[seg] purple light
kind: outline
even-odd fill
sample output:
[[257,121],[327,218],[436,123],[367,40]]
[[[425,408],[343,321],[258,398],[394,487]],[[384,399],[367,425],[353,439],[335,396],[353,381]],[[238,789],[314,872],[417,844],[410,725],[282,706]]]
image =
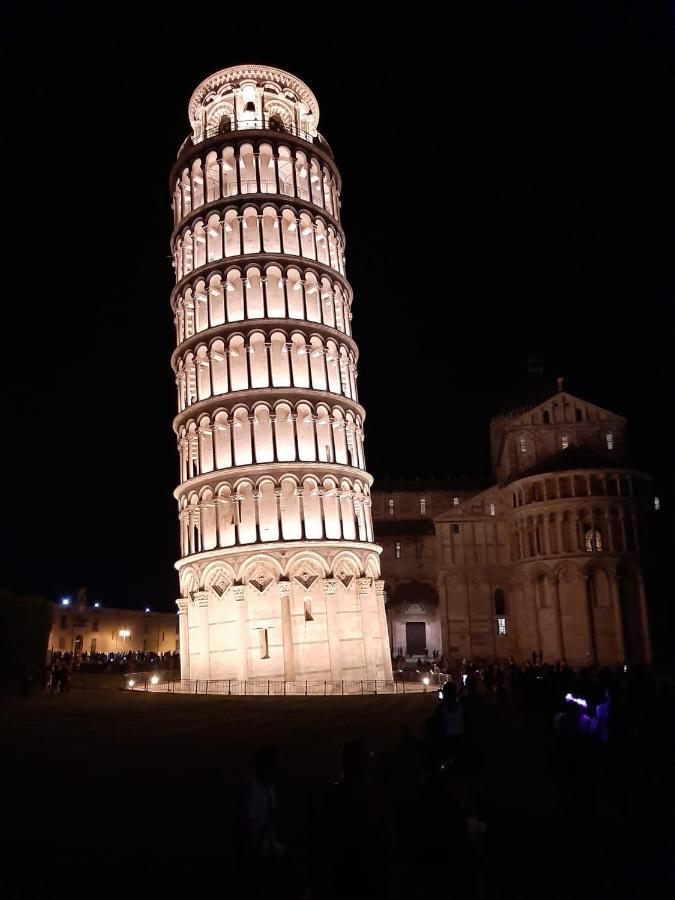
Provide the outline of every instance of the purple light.
[[586,700],[582,698],[578,698],[574,697],[570,692],[565,695],[565,700],[568,701],[573,702],[585,709],[586,709],[588,705]]

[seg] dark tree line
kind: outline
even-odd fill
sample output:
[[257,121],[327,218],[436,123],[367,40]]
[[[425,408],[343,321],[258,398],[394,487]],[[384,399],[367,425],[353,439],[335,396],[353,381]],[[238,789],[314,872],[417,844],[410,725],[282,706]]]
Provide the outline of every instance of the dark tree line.
[[8,589],[0,588],[0,689],[11,689],[25,687],[41,679],[44,671],[49,637],[53,619],[53,607],[49,602],[39,597],[31,596],[18,596]]

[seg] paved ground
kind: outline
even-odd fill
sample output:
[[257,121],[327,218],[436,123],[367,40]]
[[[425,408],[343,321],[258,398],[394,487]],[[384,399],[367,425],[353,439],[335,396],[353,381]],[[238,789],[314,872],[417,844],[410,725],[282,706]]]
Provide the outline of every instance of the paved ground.
[[[433,695],[332,698],[221,698],[172,696],[116,691],[106,692],[74,691],[68,696],[6,701],[0,708],[0,749],[4,758],[5,795],[16,798],[4,807],[10,834],[4,845],[9,863],[0,870],[2,897],[116,897],[178,894],[201,896],[214,878],[221,884],[214,896],[228,897],[228,871],[231,864],[233,803],[256,749],[270,743],[282,746],[284,779],[278,795],[288,841],[304,845],[321,829],[319,797],[339,772],[339,749],[349,739],[360,737],[375,751],[392,752],[404,721],[419,735],[436,702]],[[618,809],[614,795],[604,799],[600,818],[572,826],[558,818],[556,791],[549,772],[550,735],[546,723],[510,714],[496,721],[485,743],[486,766],[480,780],[481,801],[488,826],[484,896],[488,898],[602,898],[671,896],[665,884],[672,847],[672,781],[663,785],[657,775],[641,775],[630,788],[626,810]],[[434,827],[441,811],[431,808],[420,827]]]

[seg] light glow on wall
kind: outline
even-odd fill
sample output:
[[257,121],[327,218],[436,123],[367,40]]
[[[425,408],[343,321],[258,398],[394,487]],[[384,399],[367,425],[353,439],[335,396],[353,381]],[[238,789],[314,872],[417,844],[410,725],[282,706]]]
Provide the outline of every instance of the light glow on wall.
[[[330,151],[317,130],[320,109],[310,89],[291,74],[268,66],[235,66],[213,74],[197,87],[189,103],[192,136],[182,145],[172,179],[174,225],[172,253],[176,284],[172,297],[176,342],[172,363],[175,372],[178,414],[175,421],[179,462],[178,510],[181,560],[180,637],[183,678],[197,667],[200,678],[209,678],[217,666],[235,666],[238,678],[309,672],[339,678],[342,664],[366,677],[392,677],[378,559],[373,533],[369,477],[364,456],[364,415],[357,392],[357,348],[351,333],[352,290],[345,277],[344,238],[340,223],[339,176]],[[229,616],[233,598],[246,599],[251,590],[258,603],[242,604],[244,631],[232,631],[235,654],[217,653],[226,631],[212,628],[211,602],[218,602]],[[337,629],[334,615],[344,609],[358,609],[342,653],[329,652],[328,633]],[[318,638],[302,648],[294,638],[293,616],[302,616],[305,631]],[[245,642],[258,630],[259,652],[246,654]],[[338,559],[346,543],[350,556]],[[293,564],[293,553],[307,556]],[[280,549],[294,541],[292,552]]]

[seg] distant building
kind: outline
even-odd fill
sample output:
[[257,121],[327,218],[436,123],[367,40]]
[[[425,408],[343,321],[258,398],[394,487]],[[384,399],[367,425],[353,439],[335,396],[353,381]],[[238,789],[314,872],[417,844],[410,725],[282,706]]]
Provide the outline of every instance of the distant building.
[[48,646],[50,651],[81,653],[140,651],[149,651],[161,653],[179,650],[178,615],[174,613],[148,612],[105,607],[88,604],[83,595],[66,603],[55,603],[54,618]]
[[651,661],[651,650],[646,601],[640,557],[647,518],[656,505],[650,477],[630,467],[626,444],[626,422],[624,418],[566,392],[559,378],[557,390],[540,379],[531,383],[529,392],[492,420],[490,433],[494,482],[488,485],[445,482],[379,483],[373,493],[374,536],[384,548],[382,559],[391,647],[414,656],[440,651],[447,657],[530,658],[533,651],[549,662],[565,659],[572,664]]

